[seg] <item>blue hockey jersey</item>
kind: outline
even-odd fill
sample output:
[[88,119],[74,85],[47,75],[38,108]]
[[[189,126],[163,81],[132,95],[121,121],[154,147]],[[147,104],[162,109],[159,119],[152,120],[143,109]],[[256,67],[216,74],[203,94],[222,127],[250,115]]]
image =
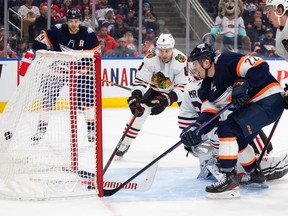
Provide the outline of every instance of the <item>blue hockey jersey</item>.
[[79,32],[76,34],[70,34],[68,28],[68,24],[56,24],[55,26],[51,27],[51,29],[44,32],[37,36],[34,41],[32,47],[36,51],[42,49],[48,50],[46,49],[57,51],[62,51],[61,46],[67,47],[74,50],[95,50],[99,47],[99,42],[92,28],[88,28],[80,25]]
[[279,83],[273,76],[270,72],[268,63],[259,57],[253,56],[246,56],[241,54],[230,52],[225,52],[218,56],[215,61],[215,72],[211,88],[212,90],[207,92],[206,100],[202,103],[201,114],[197,121],[197,122],[202,123],[212,116],[211,115],[216,113],[224,106],[231,102],[232,100],[231,96],[233,83],[238,79],[244,78],[249,82],[250,88],[249,93],[250,99],[245,103],[249,103],[258,101],[273,94],[284,92]]

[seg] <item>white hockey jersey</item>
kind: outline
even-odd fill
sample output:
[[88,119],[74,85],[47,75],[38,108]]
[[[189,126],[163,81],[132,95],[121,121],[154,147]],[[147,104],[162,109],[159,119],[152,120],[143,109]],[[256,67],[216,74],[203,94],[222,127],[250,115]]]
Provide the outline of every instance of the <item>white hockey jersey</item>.
[[[145,57],[136,74],[136,77],[133,86],[132,91],[136,90],[140,90],[144,94],[148,86],[154,90],[158,92],[168,93],[172,91],[176,93],[178,98],[177,102],[182,102],[182,96],[185,85],[189,82],[188,74],[186,66],[187,62],[187,57],[180,51],[176,49],[173,50],[172,59],[168,63],[164,63],[159,56],[158,50],[157,49],[148,53]],[[155,85],[152,81],[152,75],[160,72],[164,74],[168,81],[164,87],[160,88]]]
[[279,29],[277,29],[276,36],[276,53],[280,56],[284,58],[285,58],[286,61],[288,61],[288,21],[287,19],[284,28],[283,27],[282,31]]

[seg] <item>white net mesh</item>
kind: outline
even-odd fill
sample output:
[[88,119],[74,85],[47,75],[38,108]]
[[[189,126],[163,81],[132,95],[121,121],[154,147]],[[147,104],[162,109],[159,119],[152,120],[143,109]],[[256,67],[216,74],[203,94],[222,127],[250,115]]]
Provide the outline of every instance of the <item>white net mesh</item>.
[[80,196],[98,193],[96,180],[92,178],[83,178],[78,175],[78,171],[85,170],[97,174],[96,166],[100,157],[95,153],[101,144],[97,136],[96,124],[101,116],[96,116],[97,106],[96,100],[101,100],[101,95],[96,95],[96,90],[99,86],[95,85],[95,74],[94,52],[80,51],[66,52],[38,51],[23,80],[19,86],[0,117],[0,197],[22,199],[46,199],[62,197]]

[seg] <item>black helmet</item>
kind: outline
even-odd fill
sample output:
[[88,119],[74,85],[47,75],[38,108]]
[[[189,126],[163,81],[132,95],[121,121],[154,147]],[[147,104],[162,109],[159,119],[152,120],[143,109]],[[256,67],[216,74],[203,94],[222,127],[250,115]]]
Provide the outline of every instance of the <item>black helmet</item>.
[[71,8],[73,9],[68,9],[66,13],[66,17],[67,21],[69,19],[80,19],[81,21],[82,16],[80,10],[76,8]]
[[210,61],[214,62],[215,57],[216,55],[214,47],[213,47],[210,45],[205,43],[201,43],[203,44],[200,44],[196,47],[194,49],[190,54],[189,60],[192,61],[205,59],[209,59]]

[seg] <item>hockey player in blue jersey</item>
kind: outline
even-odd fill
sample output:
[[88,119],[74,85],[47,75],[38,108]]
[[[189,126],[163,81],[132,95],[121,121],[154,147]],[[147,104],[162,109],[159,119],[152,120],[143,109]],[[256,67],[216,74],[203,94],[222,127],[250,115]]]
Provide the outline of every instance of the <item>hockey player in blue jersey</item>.
[[[67,24],[57,24],[50,29],[36,37],[33,43],[32,47],[35,51],[43,49],[56,51],[87,50],[95,51],[100,48],[98,40],[92,28],[88,28],[84,26],[81,26],[81,11],[75,8],[67,10],[66,16]],[[95,109],[94,104],[94,75],[93,77],[94,70],[89,66],[93,59],[90,59],[83,59],[83,61],[76,63],[77,70],[80,71],[85,68],[86,74],[77,75],[77,97],[78,105],[83,107],[85,120],[87,124],[88,138],[89,142],[95,142],[95,122],[92,117]],[[55,106],[56,100],[62,87],[68,83],[67,76],[60,77],[55,75],[54,77],[44,77],[41,85],[44,96],[42,106],[45,111],[51,110]],[[43,112],[39,120],[36,134],[31,137],[32,141],[37,141],[43,138],[43,137],[46,132],[48,124],[49,116],[44,114],[48,112]],[[62,62],[56,60],[50,67],[55,68],[55,72],[59,67],[63,69],[68,67]]]
[[[178,125],[181,130],[185,130],[185,128],[195,122],[200,114],[202,103],[206,98],[204,97],[210,94],[205,94],[205,92],[211,90],[211,79],[207,78],[203,80],[199,78],[197,74],[194,74],[192,63],[188,61],[187,68],[191,76],[191,80],[185,87],[182,101],[178,115]],[[219,173],[218,163],[217,163],[219,144],[219,139],[217,135],[217,126],[205,135],[207,135],[207,139],[203,140],[199,145],[191,147],[183,146],[187,151],[199,159],[200,168],[200,172],[197,178],[200,179],[211,179],[212,175],[216,179],[221,179],[221,173]],[[261,162],[261,167],[267,180],[273,180],[281,178],[288,173],[288,159],[287,161],[288,152],[284,151],[276,152],[273,150],[272,143],[269,143],[266,154],[265,155]],[[248,187],[253,187],[250,183],[250,176],[246,173],[244,168],[246,163],[242,164],[242,158],[245,158],[246,151],[238,153],[237,168],[237,173],[240,183]],[[256,158],[258,158],[267,142],[267,136],[262,129],[252,142],[249,143],[255,152]],[[226,118],[233,111],[228,110],[221,116],[221,120]],[[202,86],[200,94],[203,97],[200,99],[198,90]]]
[[226,120],[219,122],[217,134],[219,138],[219,152],[220,170],[223,174],[222,179],[206,188],[207,198],[234,198],[240,196],[238,187],[239,183],[235,169],[238,157],[238,152],[246,151],[245,158],[242,158],[245,164],[245,171],[250,174],[252,183],[261,183],[265,182],[265,177],[260,167],[256,167],[256,159],[254,151],[248,144],[253,140],[262,128],[276,121],[281,115],[283,111],[283,90],[277,80],[273,77],[269,71],[269,66],[263,59],[253,56],[245,56],[240,54],[229,52],[223,53],[216,57],[214,48],[207,44],[199,44],[191,53],[190,57],[195,71],[202,79],[206,78],[211,79],[211,91],[205,91],[207,100],[203,101],[200,114],[193,126],[188,130],[181,133],[181,139],[185,145],[189,147],[198,145],[202,140],[202,136],[215,127],[215,124],[211,124],[198,133],[194,132],[196,128],[208,120],[224,106],[232,101],[232,103],[236,109],[228,116]]

